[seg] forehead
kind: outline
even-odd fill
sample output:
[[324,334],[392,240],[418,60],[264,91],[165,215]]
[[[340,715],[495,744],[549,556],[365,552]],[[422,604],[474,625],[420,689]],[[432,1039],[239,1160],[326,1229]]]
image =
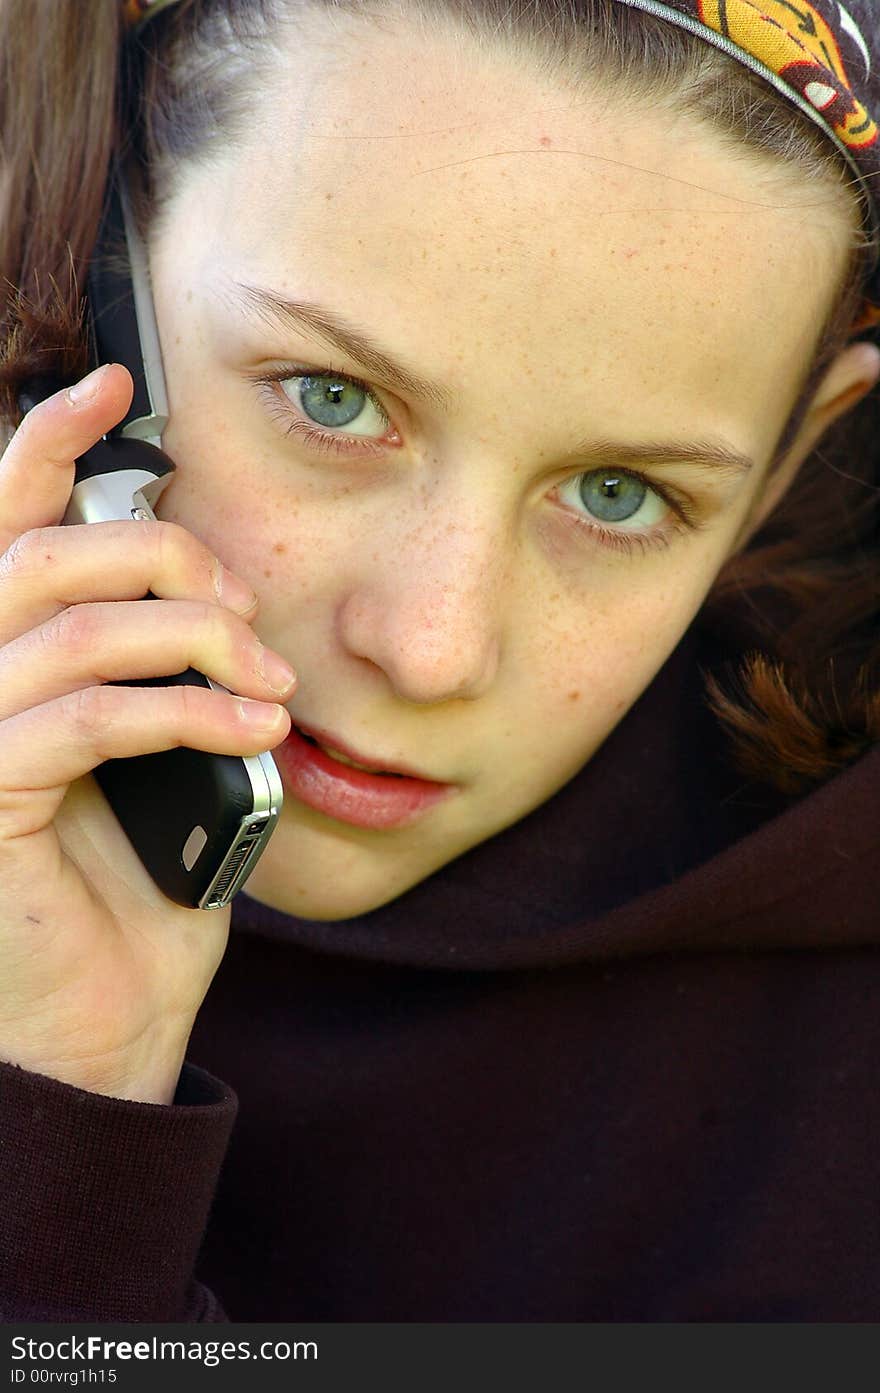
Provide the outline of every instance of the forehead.
[[[749,400],[754,418],[753,448],[784,424],[785,404],[796,395],[846,256],[848,228],[834,200],[679,115],[613,89],[575,87],[561,77],[548,80],[511,54],[481,50],[462,35],[338,19],[314,38],[310,24],[288,34],[268,82],[259,90],[246,139],[189,182],[191,245],[206,274],[232,274],[292,295],[324,301],[460,393],[462,409],[485,408],[487,391],[510,393],[510,372],[527,373],[537,390],[544,370],[603,402],[603,427],[631,424],[633,394],[656,399],[652,428],[681,423],[682,410],[711,426]],[[213,240],[208,257],[203,232],[210,209]]]

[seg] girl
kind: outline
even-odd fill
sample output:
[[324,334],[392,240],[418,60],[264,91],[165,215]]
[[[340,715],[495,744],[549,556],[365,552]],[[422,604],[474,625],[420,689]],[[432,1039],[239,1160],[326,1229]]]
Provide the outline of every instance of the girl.
[[[880,26],[868,3],[614,0],[372,0],[4,1],[1,7],[3,410],[11,438],[0,463],[0,1080],[3,1114],[0,1307],[8,1319],[111,1321],[864,1321],[877,1319],[878,773],[875,344]],[[163,446],[179,466],[151,521],[61,527],[77,458],[126,414],[133,380],[119,363],[89,375],[80,297],[112,166],[132,159],[171,408]],[[286,787],[280,824],[233,910],[185,910],[160,895],[91,776],[101,761],[182,746],[231,754],[273,750]],[[116,686],[193,666],[231,690]],[[69,385],[22,417],[21,384],[47,370]]]

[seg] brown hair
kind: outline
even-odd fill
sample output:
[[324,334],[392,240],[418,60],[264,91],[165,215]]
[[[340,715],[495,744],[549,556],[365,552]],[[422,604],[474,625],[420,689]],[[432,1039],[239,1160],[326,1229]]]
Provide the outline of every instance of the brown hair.
[[[18,425],[17,390],[31,374],[49,371],[71,380],[88,369],[80,290],[95,243],[111,158],[133,151],[144,171],[146,200],[137,212],[145,225],[160,215],[176,169],[206,154],[214,141],[234,142],[248,116],[248,92],[274,57],[273,39],[281,24],[296,24],[303,11],[322,7],[380,22],[386,12],[455,23],[489,46],[504,42],[552,75],[623,82],[634,92],[683,103],[727,138],[797,169],[812,187],[828,188],[863,226],[849,172],[822,131],[760,78],[686,31],[614,0],[547,0],[523,6],[504,0],[185,0],[168,7],[137,34],[123,34],[119,0],[0,0],[0,276],[7,289],[0,313],[0,423]],[[719,629],[730,628],[744,657],[736,672],[706,673],[708,699],[732,739],[738,765],[749,777],[795,795],[828,778],[880,738],[877,530],[878,477],[875,462],[878,396],[876,390],[825,438],[765,527],[720,573],[704,612]],[[850,265],[812,363],[805,364],[803,391],[775,453],[781,460],[827,366],[845,342],[858,308],[871,249],[855,234]],[[880,53],[879,16],[873,46]]]

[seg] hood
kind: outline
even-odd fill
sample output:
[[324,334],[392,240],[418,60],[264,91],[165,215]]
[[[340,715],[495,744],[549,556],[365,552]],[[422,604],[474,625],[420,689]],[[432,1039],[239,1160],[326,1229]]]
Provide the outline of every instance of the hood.
[[577,961],[666,952],[837,947],[880,943],[880,746],[811,793],[795,801],[745,782],[730,766],[726,741],[704,701],[702,672],[719,660],[709,630],[694,624],[648,688],[585,767],[555,796],[524,819],[458,858],[395,900],[362,916],[334,922],[301,919],[273,909],[240,892],[232,904],[232,931],[256,933],[327,953],[401,965],[462,970],[545,968]]

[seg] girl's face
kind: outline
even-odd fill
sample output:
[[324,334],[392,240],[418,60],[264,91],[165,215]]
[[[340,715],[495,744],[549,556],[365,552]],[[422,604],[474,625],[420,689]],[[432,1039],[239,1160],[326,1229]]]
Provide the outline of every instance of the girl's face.
[[262,603],[253,628],[299,672],[291,719],[380,770],[402,766],[453,788],[433,803],[398,779],[384,806],[373,777],[365,794],[312,768],[288,783],[281,820],[247,891],[266,904],[312,919],[344,919],[386,902],[547,800],[586,763],[657,673],[693,619],[755,505],[775,445],[796,398],[846,254],[847,230],[838,209],[703,130],[652,108],[547,82],[513,58],[481,53],[458,35],[326,18],[286,40],[270,83],[255,91],[247,141],[183,171],[150,244],[151,270],[172,415],[163,443],[179,467],[156,512],[191,529],[255,587]]

